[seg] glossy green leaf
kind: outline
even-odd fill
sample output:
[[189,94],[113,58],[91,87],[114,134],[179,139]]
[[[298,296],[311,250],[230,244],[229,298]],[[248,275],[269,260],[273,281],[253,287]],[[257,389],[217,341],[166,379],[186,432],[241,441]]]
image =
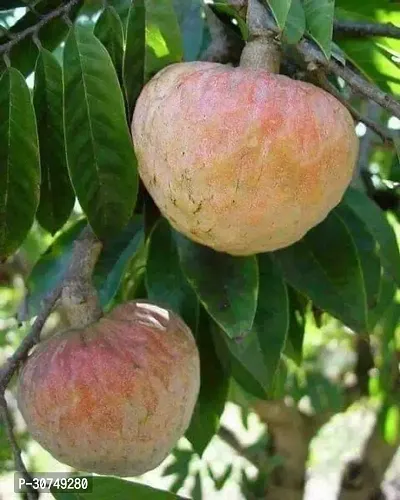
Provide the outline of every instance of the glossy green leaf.
[[101,304],[103,308],[107,306],[114,297],[120,286],[124,274],[130,261],[144,245],[144,237],[143,218],[135,215],[125,228],[117,235],[113,238],[109,238],[105,243],[94,271],[93,278],[93,282],[98,291]]
[[292,0],[267,0],[276,21],[281,30],[283,30],[285,26],[288,14],[291,6]]
[[217,355],[221,362],[226,374],[230,376],[248,393],[258,398],[264,399],[268,397],[267,388],[271,382],[268,371],[265,365],[263,356],[257,335],[253,332],[238,338],[231,339],[215,324],[211,329]]
[[123,54],[124,54],[124,35],[122,22],[114,7],[108,5],[102,12],[94,28],[94,35],[100,40],[107,50],[111,58],[117,73],[120,82],[122,82]]
[[[218,14],[222,14],[224,17],[227,16],[227,19],[236,20],[238,26],[243,40],[247,40],[249,35],[249,30],[246,21],[238,11],[238,9],[234,7],[223,2],[215,2],[211,3],[212,11]],[[226,21],[224,24],[224,29],[228,29],[228,24]]]
[[378,253],[377,244],[365,224],[345,203],[341,203],[335,210],[335,212],[346,226],[352,238],[357,251],[361,266],[367,298],[367,303],[368,309],[373,308],[377,302],[380,288],[381,278],[381,262]]
[[264,359],[268,380],[268,389],[271,385],[280,361],[281,355],[285,347],[289,324],[289,304],[287,287],[277,267],[271,259],[270,254],[260,254],[258,257],[259,275],[259,292],[257,310],[254,321],[252,330],[257,336]]
[[[9,54],[12,66],[18,69],[26,77],[34,70],[39,51],[37,46],[31,36],[27,36],[17,44],[14,45]],[[57,16],[43,26],[40,30],[39,35],[40,41],[42,46],[50,51],[54,50],[64,39],[68,31],[68,27],[64,19],[59,16]],[[38,15],[28,9],[25,15],[20,19],[10,28],[9,33],[14,34],[19,33],[28,29],[32,29],[38,22]],[[35,3],[35,9],[38,14],[43,16],[47,15],[60,6],[60,0],[42,0]],[[74,22],[84,1],[79,0],[69,11],[69,18]],[[5,44],[11,40],[5,35],[0,38],[0,45]],[[5,68],[4,60],[0,57],[0,74]]]
[[176,238],[182,269],[193,289],[208,312],[231,338],[244,335],[251,330],[256,310],[258,289],[258,271],[256,257],[235,257],[214,251],[207,247],[199,245],[176,233]]
[[375,239],[378,245],[378,249],[383,265],[388,272],[395,280],[398,285],[400,285],[400,254],[395,234],[393,229],[387,220],[384,214],[377,205],[364,194],[354,188],[349,188],[346,192],[342,202],[349,206],[365,224],[369,231]]
[[310,35],[321,48],[327,58],[330,58],[331,54],[331,46],[333,30],[333,25],[335,1],[333,0],[304,0],[303,3],[305,13],[307,30]]
[[68,172],[66,156],[63,117],[63,91],[62,68],[53,54],[45,49],[41,49],[37,62],[35,72],[35,83],[33,97],[33,101],[36,115],[39,139],[40,152],[41,174],[40,202],[37,213],[37,220],[46,230],[53,234],[63,226],[68,219],[74,206],[75,198]]
[[100,239],[107,238],[116,234],[124,228],[133,213],[137,191],[137,181],[136,160],[126,119],[123,99],[116,73],[109,55],[104,46],[88,29],[78,26],[71,29],[64,49],[65,109],[65,128],[68,164],[70,174],[76,194],[93,230]]
[[14,252],[24,240],[33,222],[39,201],[40,165],[38,137],[34,110],[29,90],[22,74],[14,68],[9,68],[2,76],[0,80],[0,261]]
[[301,241],[285,249],[274,252],[274,258],[279,265],[287,281],[296,289],[311,299],[315,305],[336,317],[355,330],[367,331],[367,301],[361,265],[354,242],[347,228],[335,213],[331,212],[323,222],[308,232]]
[[155,74],[166,66],[183,60],[183,50],[182,39],[176,13],[173,6],[173,0],[165,0],[161,2],[157,0],[139,0],[132,3],[127,23],[126,46],[123,67],[123,73],[125,89],[129,110],[132,111],[137,98],[144,84]]
[[194,456],[193,450],[175,448],[172,453],[173,458],[173,462],[166,466],[162,473],[162,477],[174,476],[173,482],[169,488],[170,491],[176,493],[181,489],[184,484],[186,479],[190,474],[190,464]]
[[163,218],[156,226],[153,231],[151,237],[146,269],[146,286],[149,299],[165,307],[169,308],[179,314],[192,329],[194,331],[197,326],[198,314],[198,301],[196,296],[187,281],[181,270],[178,252],[173,234],[167,221]]
[[174,9],[176,13],[182,36],[184,59],[186,61],[194,61],[199,59],[203,43],[203,37],[205,24],[204,11],[204,6],[202,0],[173,0]]
[[199,395],[190,425],[185,435],[192,445],[197,454],[201,457],[211,440],[218,431],[219,427],[220,418],[223,412],[227,398],[229,386],[229,378],[225,374],[224,370],[216,353],[210,328],[210,322],[207,314],[203,308],[200,314],[199,324],[196,334],[196,341],[199,349],[200,359],[201,386]]
[[306,20],[305,13],[303,5],[300,0],[292,0],[292,1],[288,15],[285,28],[283,32],[283,39],[286,43],[291,44],[297,44],[303,36],[305,32],[306,28]]
[[[86,492],[57,492],[53,487],[52,494],[57,500],[81,500],[83,496],[86,500],[109,500],[116,497],[119,500],[166,500],[183,499],[183,498],[167,491],[156,489],[146,485],[125,480],[113,477],[87,476],[93,486],[91,490]],[[86,476],[77,476],[81,478]]]

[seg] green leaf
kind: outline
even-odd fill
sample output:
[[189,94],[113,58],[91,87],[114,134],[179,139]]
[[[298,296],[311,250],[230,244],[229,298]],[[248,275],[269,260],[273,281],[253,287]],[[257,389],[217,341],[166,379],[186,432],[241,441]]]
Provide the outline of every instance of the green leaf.
[[14,68],[9,68],[2,76],[0,80],[0,261],[10,255],[18,248],[25,238],[33,222],[39,201],[40,167],[38,137],[34,111],[29,90],[22,74]]
[[[345,36],[337,35],[337,42],[344,51],[349,60],[361,71],[368,80],[374,83],[386,92],[390,92],[397,96],[400,92],[400,75],[398,63],[395,58],[400,54],[400,40],[388,37],[366,37],[357,39],[356,44],[353,39]],[[371,0],[364,1],[352,0],[336,0],[336,7],[335,14],[338,20],[351,20],[386,24],[390,23],[396,26],[400,26],[400,7],[398,3],[382,0],[378,2]]]
[[[12,47],[9,55],[12,66],[18,69],[24,76],[28,76],[34,69],[39,51],[31,35],[27,36]],[[35,10],[37,14],[28,9],[25,15],[20,19],[10,28],[9,33],[14,34],[20,33],[28,29],[32,29],[38,22],[38,15],[42,16],[48,15],[60,6],[60,0],[43,0],[35,3]],[[63,18],[59,16],[49,21],[40,29],[39,38],[42,46],[50,51],[54,50],[64,39],[68,31],[68,27]],[[74,22],[84,1],[79,0],[72,8],[69,12],[69,18]],[[0,45],[4,45],[11,40],[6,35],[0,38]],[[0,58],[0,74],[5,68],[4,60]]]
[[123,78],[126,101],[128,106],[129,116],[131,116],[137,99],[146,81],[145,75],[146,57],[146,15],[145,0],[137,0],[131,3],[128,16],[126,34],[126,44],[123,61]]
[[226,373],[231,376],[245,391],[257,398],[264,399],[268,397],[267,390],[268,386],[272,382],[269,378],[269,374],[264,362],[264,358],[261,349],[257,335],[253,332],[239,338],[231,339],[214,323],[211,328],[214,343],[217,355]]
[[104,309],[114,297],[120,286],[122,279],[130,260],[137,254],[144,244],[144,239],[143,218],[136,214],[124,229],[115,238],[111,238],[106,241],[95,268],[93,276],[93,282],[98,291],[101,304]]
[[341,203],[335,210],[335,212],[346,226],[352,238],[360,260],[367,298],[367,303],[368,309],[373,308],[377,302],[380,288],[381,278],[381,262],[377,252],[377,244],[363,221],[345,204]]
[[316,306],[328,312],[342,321],[347,325],[356,330],[367,331],[367,313],[366,294],[360,261],[350,233],[335,213],[331,212],[323,222],[308,232],[303,239],[288,248],[274,252],[274,257],[281,268],[284,276],[291,285],[312,300]]
[[305,333],[306,319],[306,310],[307,304],[295,290],[289,287],[288,291],[289,303],[289,324],[285,354],[299,365],[301,364],[303,357],[303,342]]
[[384,267],[400,287],[400,254],[394,231],[392,227],[387,220],[384,214],[377,205],[364,194],[354,188],[349,188],[346,192],[343,199],[343,203],[349,206],[358,217],[363,220],[369,231],[375,239],[378,245],[378,250]]
[[300,0],[292,0],[291,6],[288,15],[285,28],[283,32],[283,39],[286,43],[291,44],[297,44],[303,36],[305,32],[306,28],[306,21],[304,8]]
[[207,247],[196,244],[179,234],[175,233],[182,268],[187,279],[208,312],[231,338],[242,335],[251,330],[256,310],[258,289],[258,273],[256,257],[233,257],[229,255],[216,252]]
[[172,492],[177,493],[181,488],[184,484],[186,479],[190,474],[190,464],[194,456],[193,450],[175,448],[172,454],[174,461],[167,466],[162,472],[162,477],[165,477],[173,475],[174,476],[174,480],[169,489]]
[[291,6],[292,0],[267,0],[272,12],[279,27],[282,31],[284,29],[289,11]]
[[100,239],[107,238],[116,234],[124,228],[133,213],[137,192],[137,181],[136,160],[125,116],[124,104],[116,73],[109,54],[99,40],[88,29],[78,26],[71,29],[64,48],[65,110],[65,124],[66,142],[69,171],[76,194],[93,230]]
[[75,202],[75,195],[72,188],[68,172],[66,157],[63,117],[63,92],[62,69],[54,55],[45,49],[41,49],[37,62],[35,72],[35,82],[33,98],[38,130],[40,151],[41,177],[40,202],[37,213],[37,220],[46,230],[53,234],[61,228],[69,218]]
[[53,487],[52,494],[57,500],[82,500],[82,498],[90,500],[109,500],[112,498],[118,498],[118,500],[170,500],[183,498],[167,491],[159,490],[146,485],[112,477],[90,476],[76,476],[79,477],[86,477],[92,482],[93,486],[92,491],[83,493],[79,492],[57,492]]
[[306,25],[309,33],[322,50],[327,58],[330,58],[331,54],[331,46],[333,30],[333,25],[335,1],[333,0],[304,0],[303,3],[306,19]]
[[184,61],[195,61],[199,59],[203,43],[204,27],[205,29],[204,6],[202,0],[173,0],[174,9],[176,13],[182,36],[184,57]]
[[[103,307],[107,306],[114,297],[121,283],[122,278],[130,261],[134,258],[144,244],[143,222],[141,216],[135,216],[125,228],[116,236],[107,240],[101,252],[93,274],[93,282],[98,292],[101,303]],[[86,220],[80,220],[57,237],[38,261],[33,268],[27,282],[28,293],[27,302],[27,313],[30,318],[39,311],[42,301],[50,291],[59,284],[68,268],[72,253],[74,241],[78,236],[86,224]]]
[[226,483],[231,476],[233,471],[233,464],[231,463],[226,466],[226,467],[223,473],[218,476],[214,473],[210,465],[208,464],[207,466],[207,470],[209,475],[213,481],[215,487],[217,491],[221,491],[224,487]]
[[194,332],[197,326],[198,314],[198,301],[195,294],[187,282],[181,270],[178,252],[173,234],[167,221],[163,218],[155,227],[151,235],[149,250],[146,269],[146,286],[149,300],[153,301],[165,307],[169,308],[179,314]]
[[176,14],[171,0],[136,0],[131,6],[127,24],[126,45],[123,68],[125,90],[129,109],[131,112],[143,86],[151,77],[166,66],[183,60],[183,50],[182,39]]
[[204,498],[202,490],[202,484],[200,472],[197,472],[195,476],[195,482],[191,492],[191,496],[192,500],[203,500]]
[[111,58],[117,73],[120,82],[122,82],[122,72],[124,48],[124,39],[123,26],[120,18],[113,6],[106,6],[96,23],[94,30],[95,36],[100,40],[107,50]]
[[286,285],[277,267],[273,262],[268,254],[260,254],[258,257],[258,262],[260,277],[258,303],[257,309],[252,330],[257,336],[264,359],[268,381],[267,390],[272,386],[273,380],[280,361],[281,355],[284,349],[289,326],[289,308],[288,293]]
[[369,317],[368,319],[371,331],[376,325],[383,318],[387,310],[392,303],[397,289],[395,284],[392,278],[385,273],[383,273],[381,279],[381,284],[379,293],[377,301],[375,307],[369,310]]
[[62,278],[68,267],[71,258],[73,247],[73,243],[86,224],[86,220],[81,220],[61,233],[52,243],[43,255],[42,255],[33,268],[29,276],[26,284],[28,292],[26,299],[26,309],[27,319],[37,314],[41,307],[42,302],[52,289],[53,289],[60,283]]
[[200,357],[201,386],[199,395],[189,428],[186,432],[186,437],[191,443],[197,454],[201,457],[211,440],[218,431],[219,427],[220,418],[223,412],[227,398],[229,386],[229,378],[226,376],[215,350],[210,329],[210,322],[207,313],[202,309],[200,313],[200,317],[198,329],[196,335],[196,341],[199,349]]

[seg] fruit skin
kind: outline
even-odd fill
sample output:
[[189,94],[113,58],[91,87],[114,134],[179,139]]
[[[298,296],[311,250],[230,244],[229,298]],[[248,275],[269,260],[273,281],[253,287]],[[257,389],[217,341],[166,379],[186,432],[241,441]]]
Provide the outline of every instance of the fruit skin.
[[132,122],[132,134],[142,180],[162,213],[179,232],[202,244],[233,255],[247,255],[283,248],[299,240],[311,228],[321,222],[338,203],[351,180],[358,152],[358,141],[351,116],[345,107],[330,94],[308,83],[292,80],[287,77],[249,68],[235,68],[215,63],[194,62],[171,65],[160,72],[145,86],[138,100]]
[[57,459],[80,470],[122,476],[136,476],[154,468],[162,462],[188,427],[198,394],[200,382],[198,350],[190,330],[176,314],[144,301],[134,301],[119,306],[97,322],[81,330],[72,330],[57,334],[40,344],[27,361],[20,375],[18,391],[18,405],[32,436]]

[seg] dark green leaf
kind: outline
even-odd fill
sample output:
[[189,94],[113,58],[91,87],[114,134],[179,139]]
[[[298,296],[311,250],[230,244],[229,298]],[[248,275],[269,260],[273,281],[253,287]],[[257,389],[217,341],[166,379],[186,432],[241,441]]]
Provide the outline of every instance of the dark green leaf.
[[307,385],[306,390],[313,408],[316,413],[320,413],[324,411],[335,412],[340,412],[343,408],[343,395],[340,386],[334,383],[319,372],[309,372],[306,376],[306,383]]
[[124,228],[133,213],[137,191],[137,181],[136,160],[125,116],[124,104],[116,73],[109,54],[97,38],[87,28],[79,27],[72,28],[67,40],[64,51],[65,105],[65,128],[68,163],[71,179],[79,201],[96,235],[101,239],[115,235]]
[[283,30],[285,26],[288,14],[291,6],[292,0],[267,0],[273,14],[280,29]]
[[373,308],[377,302],[380,288],[381,274],[381,263],[377,251],[377,246],[375,241],[368,230],[364,222],[345,204],[341,203],[335,210],[335,212],[346,226],[352,238],[358,254],[361,265],[365,288],[367,296],[367,301],[368,309]]
[[263,356],[269,382],[268,389],[271,385],[273,380],[283,351],[285,346],[289,325],[289,308],[288,293],[286,285],[277,267],[273,262],[268,254],[260,254],[258,257],[259,273],[259,292],[257,310],[252,330],[257,335]]
[[[56,500],[82,500],[82,498],[90,500],[109,500],[116,497],[119,500],[165,500],[182,499],[182,498],[170,492],[156,489],[146,485],[112,477],[88,476],[89,481],[93,481],[93,488],[91,492],[77,493],[56,492],[53,488],[52,493]],[[86,476],[77,476],[81,478]]]
[[397,288],[392,278],[385,273],[383,273],[381,279],[381,284],[379,293],[377,301],[375,307],[369,310],[369,324],[371,331],[381,319],[384,315],[386,311],[393,301]]
[[184,60],[187,61],[193,61],[198,60],[201,52],[203,41],[204,26],[205,24],[203,4],[202,0],[173,0],[174,8],[176,12],[178,21],[182,35],[183,42]]
[[196,336],[196,341],[200,352],[201,370],[201,384],[200,391],[193,416],[189,428],[186,433],[186,437],[191,443],[197,454],[201,457],[209,443],[214,436],[218,431],[220,418],[224,409],[229,387],[229,378],[225,375],[224,371],[216,354],[210,329],[210,322],[207,313],[202,309],[200,315],[198,330]]
[[191,286],[208,312],[230,337],[244,335],[251,330],[256,310],[258,289],[258,271],[256,257],[233,257],[229,255],[216,252],[207,247],[199,245],[176,233],[176,238],[182,268]]
[[107,6],[103,11],[95,25],[94,32],[95,36],[102,42],[110,55],[120,81],[122,84],[122,72],[124,48],[124,39],[123,26],[120,18],[113,6]]
[[268,371],[265,365],[263,356],[258,339],[257,335],[252,332],[241,338],[230,339],[217,325],[212,325],[211,329],[216,350],[218,356],[226,373],[232,376],[241,387],[250,394],[258,398],[264,399],[268,396],[267,391],[267,387],[271,382]]
[[306,19],[307,30],[315,41],[321,48],[327,58],[330,58],[331,54],[331,46],[333,30],[333,24],[335,1],[333,0],[304,0],[303,3]]
[[198,301],[196,296],[184,277],[180,265],[179,257],[174,237],[168,222],[163,218],[156,226],[152,232],[149,249],[146,271],[146,285],[149,299],[178,313],[191,328],[194,332],[197,326],[198,312]]
[[38,222],[48,231],[53,234],[63,226],[68,219],[73,208],[75,200],[75,195],[72,188],[68,172],[66,157],[63,117],[63,92],[62,69],[56,58],[47,49],[41,49],[37,62],[35,72],[35,82],[33,98],[37,122],[39,139],[41,170],[41,179],[40,202],[37,214]]
[[145,0],[137,0],[131,3],[128,16],[126,35],[126,44],[123,61],[123,76],[124,88],[129,112],[129,116],[131,116],[137,99],[145,83],[146,35],[146,15]]
[[[38,53],[38,48],[31,36],[27,36],[17,44],[15,44],[10,52],[10,58],[12,66],[20,70],[24,76],[28,76],[34,69]],[[64,20],[59,15],[47,23],[40,29],[39,36],[41,45],[52,52],[63,40],[68,31],[68,27]],[[28,9],[25,15],[14,24],[9,31],[12,34],[19,33],[35,26],[38,22],[38,17],[35,13]],[[44,16],[52,12],[60,6],[60,0],[42,0],[35,3],[35,10],[39,15]],[[72,8],[69,12],[69,17],[73,23],[76,18],[83,3],[83,0],[79,0]],[[4,45],[11,40],[6,36],[0,37],[0,45]],[[0,58],[0,74],[5,67],[5,64],[2,58]]]
[[40,170],[39,148],[37,130],[33,105],[31,101],[30,93],[24,78],[19,71],[13,68],[9,68],[0,79],[0,261],[14,252],[24,240],[33,222],[39,200]]
[[294,44],[298,43],[303,36],[306,28],[306,20],[305,15],[304,8],[300,0],[292,0],[291,6],[289,11],[285,28],[283,32],[283,40],[289,44]]
[[133,258],[144,243],[143,220],[141,216],[134,216],[125,228],[115,238],[111,238],[106,241],[96,265],[93,277],[93,281],[98,291],[101,304],[103,308],[107,306],[114,297],[118,290],[129,261]]
[[195,482],[193,488],[191,492],[191,496],[192,500],[204,500],[203,494],[202,491],[202,484],[201,479],[200,472],[197,472],[195,478]]
[[182,40],[178,22],[173,6],[173,0],[165,0],[161,2],[157,0],[136,0],[131,6],[127,24],[126,45],[123,67],[123,75],[128,107],[131,112],[143,86],[151,77],[166,66],[183,60],[183,51]]
[[289,326],[285,354],[290,358],[294,360],[297,364],[301,364],[303,356],[303,344],[306,322],[305,313],[306,315],[306,303],[302,300],[300,296],[296,291],[289,287],[288,291],[289,301]]
[[351,236],[346,227],[336,214],[332,212],[323,222],[308,232],[301,241],[285,249],[274,252],[274,257],[279,265],[287,281],[296,289],[311,299],[316,306],[332,314],[349,326],[356,330],[367,331],[367,311],[366,294],[360,261]]
[[355,189],[349,187],[343,199],[343,203],[347,204],[364,222],[369,231],[375,239],[378,244],[379,253],[384,267],[393,277],[398,285],[400,285],[400,254],[395,234],[393,229],[387,220],[384,214],[374,202],[369,199],[366,195]]

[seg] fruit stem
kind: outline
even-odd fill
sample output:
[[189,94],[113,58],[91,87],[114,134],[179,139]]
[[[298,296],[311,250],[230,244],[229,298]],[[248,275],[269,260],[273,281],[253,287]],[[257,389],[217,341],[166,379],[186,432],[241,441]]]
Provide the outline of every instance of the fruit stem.
[[102,248],[102,243],[98,240],[88,225],[80,237],[75,242],[71,262],[61,294],[61,305],[65,310],[67,318],[71,328],[84,328],[89,324],[98,320],[103,315],[97,293],[92,283],[92,275]]
[[241,57],[240,66],[266,70],[272,73],[279,73],[281,60],[281,49],[276,26],[272,20],[265,6],[258,0],[249,0],[247,12],[247,24],[249,31],[249,37]]

